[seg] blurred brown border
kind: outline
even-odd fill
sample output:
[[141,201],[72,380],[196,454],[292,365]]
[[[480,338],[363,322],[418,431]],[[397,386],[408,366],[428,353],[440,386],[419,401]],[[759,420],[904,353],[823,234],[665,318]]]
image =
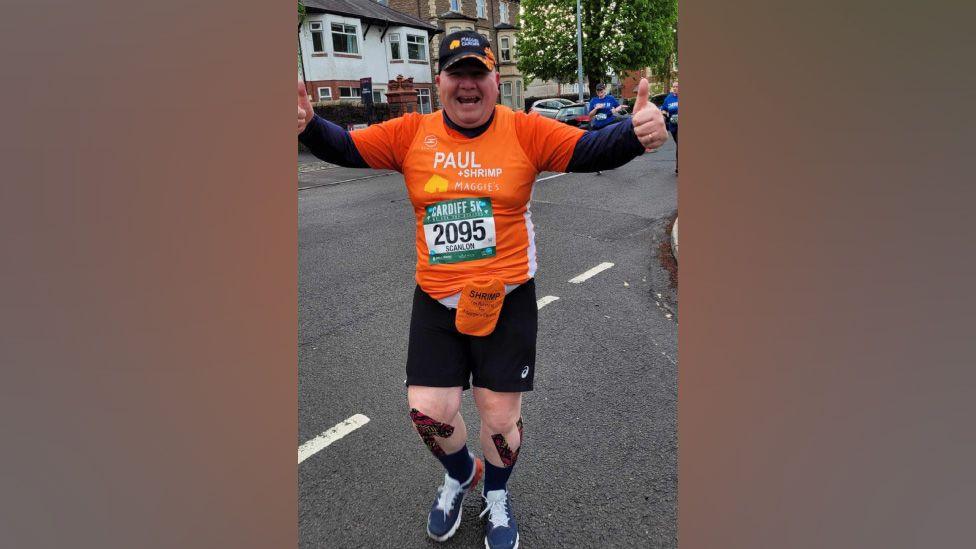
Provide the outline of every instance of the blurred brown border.
[[972,436],[976,382],[973,328],[974,235],[971,211],[976,197],[968,149],[974,141],[973,3],[946,1],[922,4],[867,2],[800,3],[707,1],[680,3],[682,159],[679,199],[682,244],[680,257],[679,544],[680,548],[922,548],[971,546],[972,493],[975,487],[976,437]]
[[296,546],[296,277],[295,138],[289,121],[295,75],[294,2],[22,2],[6,3],[0,21],[3,181],[0,187],[0,287],[3,324],[0,328],[0,439],[0,547],[281,548]]

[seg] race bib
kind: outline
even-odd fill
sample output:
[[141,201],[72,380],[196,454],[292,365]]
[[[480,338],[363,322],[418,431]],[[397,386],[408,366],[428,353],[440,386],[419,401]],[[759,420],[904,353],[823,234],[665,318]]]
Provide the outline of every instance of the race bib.
[[428,205],[423,220],[424,232],[429,254],[429,264],[455,263],[493,257],[496,253],[496,234],[491,199],[486,197],[449,200]]

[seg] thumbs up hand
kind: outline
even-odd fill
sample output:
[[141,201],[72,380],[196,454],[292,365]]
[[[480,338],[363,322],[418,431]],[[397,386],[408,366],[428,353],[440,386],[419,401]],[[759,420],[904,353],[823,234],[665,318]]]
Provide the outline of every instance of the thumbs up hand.
[[297,133],[301,134],[314,116],[314,112],[303,81],[299,78],[298,83],[298,108]]
[[635,134],[641,143],[646,149],[651,150],[658,148],[667,140],[667,133],[662,112],[649,103],[649,86],[647,80],[642,78],[638,86],[637,95],[634,106],[632,120]]

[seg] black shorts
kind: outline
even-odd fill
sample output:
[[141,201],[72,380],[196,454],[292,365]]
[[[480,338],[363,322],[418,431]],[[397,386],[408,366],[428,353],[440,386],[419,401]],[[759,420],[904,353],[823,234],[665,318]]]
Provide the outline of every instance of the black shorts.
[[506,295],[495,330],[487,336],[482,337],[460,334],[455,327],[456,310],[446,307],[417,287],[414,294],[410,328],[407,367],[407,385],[439,387],[463,387],[466,391],[471,385],[501,392],[518,392],[531,391],[533,387],[538,316],[534,280],[529,280]]

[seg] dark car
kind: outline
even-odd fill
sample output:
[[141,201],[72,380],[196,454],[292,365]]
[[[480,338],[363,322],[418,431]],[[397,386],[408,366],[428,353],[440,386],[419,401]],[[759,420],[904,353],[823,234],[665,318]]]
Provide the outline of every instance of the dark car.
[[590,123],[590,119],[587,108],[587,104],[583,103],[577,103],[565,106],[558,110],[555,117],[556,120],[582,129],[588,129]]

